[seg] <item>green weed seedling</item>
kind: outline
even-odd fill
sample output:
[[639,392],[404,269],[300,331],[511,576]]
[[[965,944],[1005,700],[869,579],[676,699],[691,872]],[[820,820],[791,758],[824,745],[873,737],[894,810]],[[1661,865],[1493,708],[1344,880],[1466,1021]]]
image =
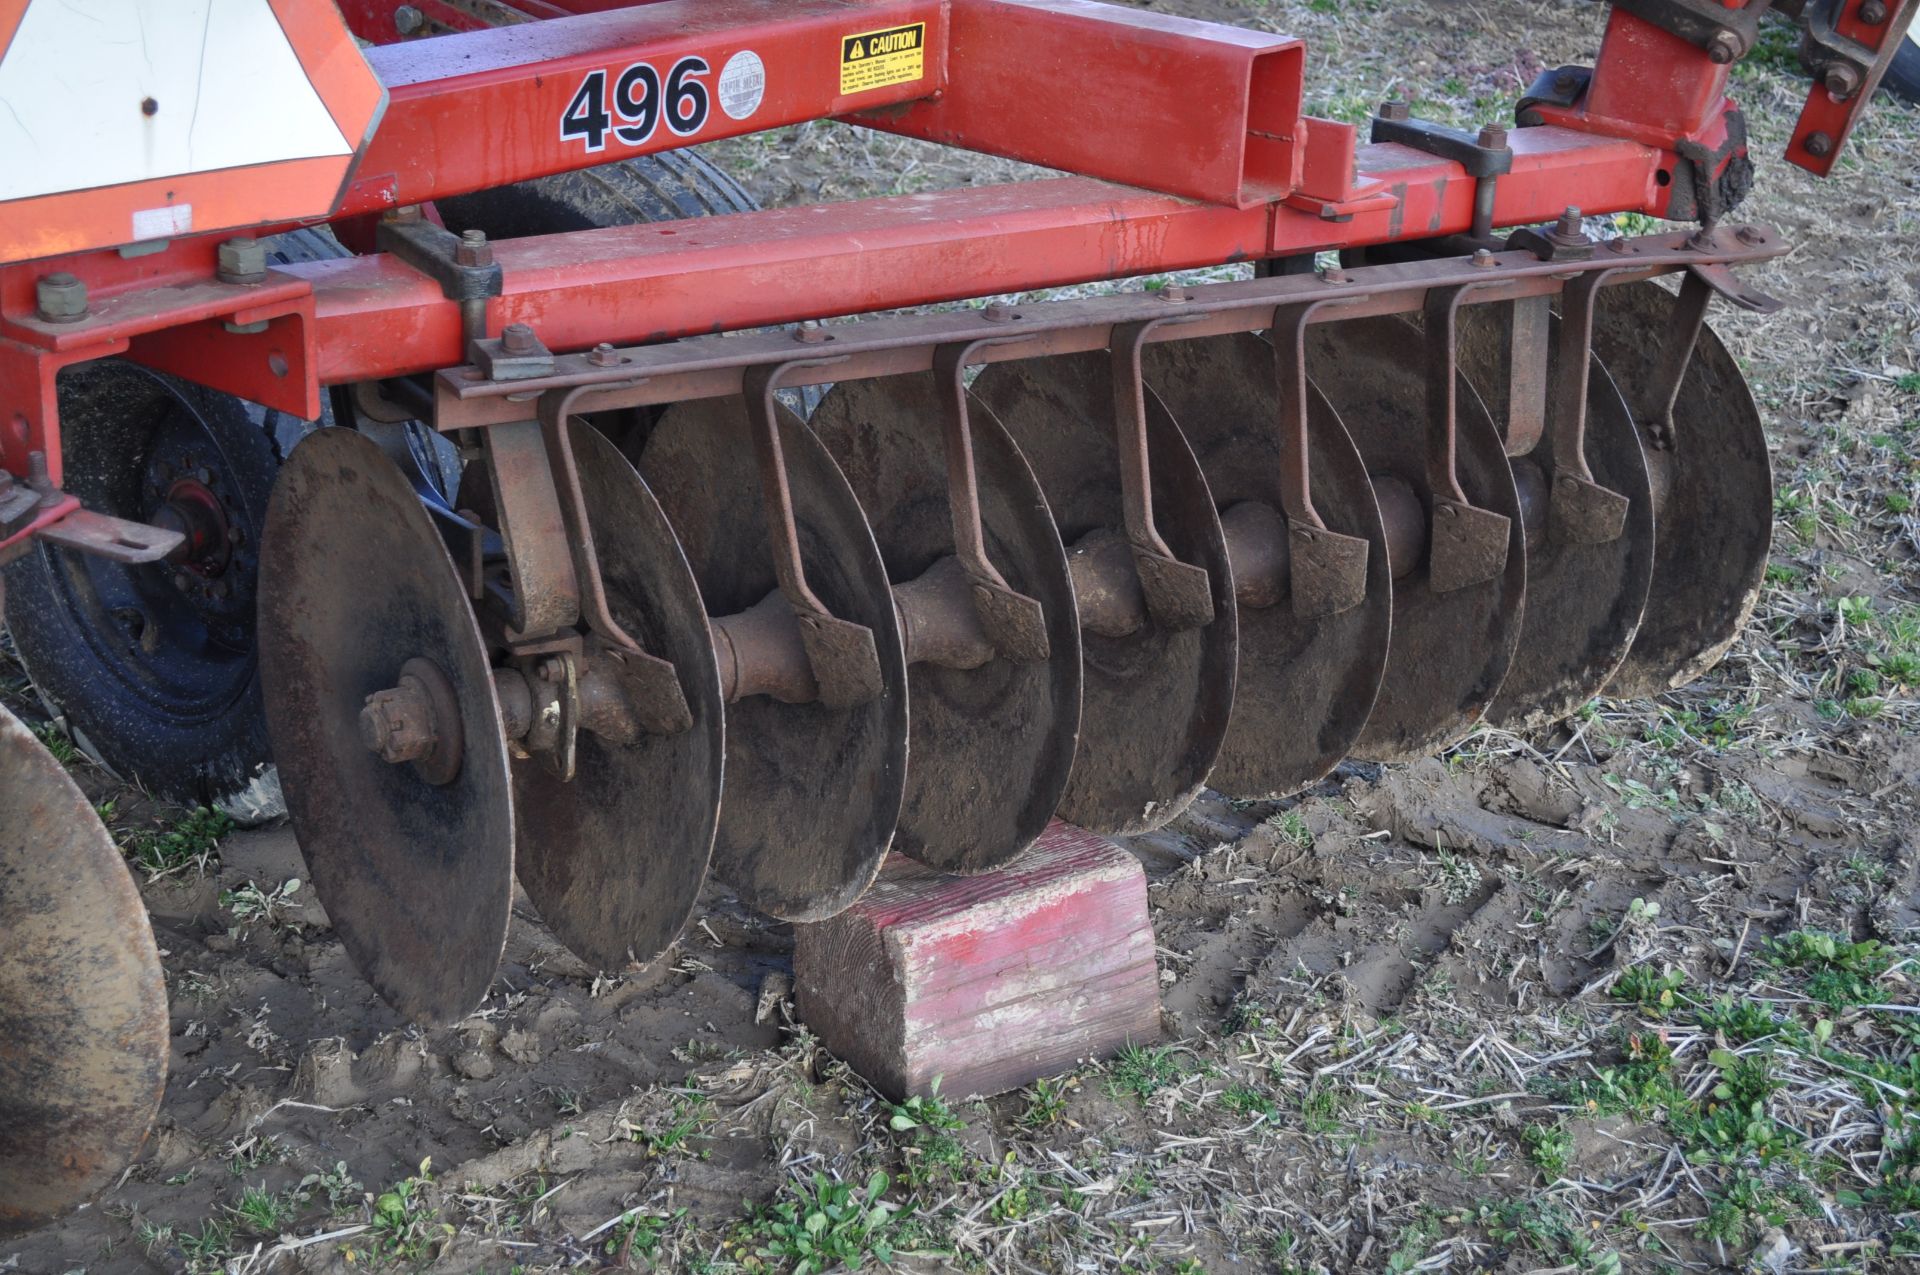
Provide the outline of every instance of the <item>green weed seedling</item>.
[[790,1199],[781,1200],[764,1209],[750,1227],[759,1240],[758,1256],[794,1263],[791,1275],[816,1275],[842,1265],[857,1270],[870,1257],[889,1264],[893,1255],[892,1237],[898,1207],[881,1200],[891,1181],[884,1172],[874,1172],[862,1190],[816,1172],[809,1182],[790,1185]]

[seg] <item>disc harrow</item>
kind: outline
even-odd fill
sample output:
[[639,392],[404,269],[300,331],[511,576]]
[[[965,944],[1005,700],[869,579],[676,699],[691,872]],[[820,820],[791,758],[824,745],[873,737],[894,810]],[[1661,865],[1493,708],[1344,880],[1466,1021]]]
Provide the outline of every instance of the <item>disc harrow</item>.
[[[951,874],[1005,868],[1057,817],[1116,836],[1166,826],[1210,783],[1243,798],[1299,794],[1349,758],[1394,763],[1453,746],[1482,723],[1533,730],[1602,695],[1655,695],[1709,668],[1751,615],[1767,557],[1773,491],[1760,415],[1732,357],[1704,321],[1711,300],[1771,311],[1732,271],[1787,252],[1777,233],[1731,219],[1753,172],[1724,68],[1752,45],[1752,23],[1707,0],[1616,5],[1596,66],[1546,74],[1516,104],[1515,127],[1460,133],[1385,103],[1364,142],[1351,125],[1306,117],[1300,41],[1080,2],[913,0],[877,16],[860,0],[712,4],[691,30],[679,6],[543,0],[539,23],[506,4],[439,6],[461,46],[411,50],[416,9],[296,4],[302,21],[264,31],[302,61],[332,135],[226,174],[163,172],[0,198],[0,555],[17,587],[7,616],[50,709],[65,705],[99,758],[198,803],[260,779],[266,732],[310,879],[349,956],[401,1019],[446,1025],[474,1011],[494,987],[519,891],[560,942],[596,971],[638,970],[670,950],[714,879],[771,917],[818,922],[853,905],[894,851]],[[137,1150],[163,1091],[169,1038],[159,954],[132,878],[85,798],[25,726],[0,714],[0,1233],[54,1217],[114,1178]],[[1010,156],[1066,177],[655,226],[624,224],[647,176],[588,179],[596,164],[823,118]],[[1824,74],[1789,144],[1794,163],[1825,173],[1920,3],[1901,0],[1807,32]],[[932,304],[1249,260],[1253,278],[1016,304]],[[1696,225],[1596,243],[1566,200]],[[140,732],[119,727],[95,667],[142,691]],[[1033,64],[1083,67],[1081,82],[1034,83]],[[1647,82],[1698,88],[1651,105],[1629,99]],[[271,259],[253,228],[301,224]],[[1039,95],[1010,119],[998,84]]]

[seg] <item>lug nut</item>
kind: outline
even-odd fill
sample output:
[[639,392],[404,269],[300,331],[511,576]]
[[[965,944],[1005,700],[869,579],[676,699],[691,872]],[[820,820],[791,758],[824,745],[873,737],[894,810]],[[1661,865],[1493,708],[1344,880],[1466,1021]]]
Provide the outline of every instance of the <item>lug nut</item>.
[[74,274],[67,272],[57,272],[40,277],[36,285],[36,299],[38,315],[43,321],[54,323],[68,323],[84,319],[88,310],[88,293],[86,285]]
[[435,738],[431,704],[424,688],[412,677],[403,677],[397,687],[375,692],[367,697],[360,716],[362,739],[366,746],[389,763],[396,764],[421,760],[432,752]]
[[505,326],[502,330],[500,339],[502,351],[511,354],[524,354],[534,352],[537,344],[533,329],[525,323],[513,323]]
[[593,365],[599,367],[608,367],[617,366],[621,361],[620,357],[610,343],[603,342],[596,345],[589,354],[589,362]]
[[1408,103],[1399,99],[1392,99],[1383,103],[1378,114],[1381,119],[1392,121],[1406,121],[1410,119],[1410,107]]
[[247,237],[237,237],[222,242],[217,249],[217,274],[220,281],[229,284],[251,284],[261,282],[266,276],[267,267],[265,246],[257,240]]
[[484,231],[477,229],[469,229],[462,232],[460,240],[455,250],[455,263],[462,267],[485,267],[493,264],[493,253]]
[[1831,154],[1833,149],[1833,140],[1829,134],[1817,131],[1806,136],[1803,144],[1806,151],[1811,155],[1817,158],[1823,158]]
[[1723,65],[1733,62],[1744,51],[1740,37],[1733,31],[1722,29],[1714,33],[1707,50],[1711,61],[1716,64]]
[[1492,150],[1505,150],[1508,146],[1509,135],[1507,128],[1496,125],[1489,125],[1481,129],[1477,141],[1479,147]]

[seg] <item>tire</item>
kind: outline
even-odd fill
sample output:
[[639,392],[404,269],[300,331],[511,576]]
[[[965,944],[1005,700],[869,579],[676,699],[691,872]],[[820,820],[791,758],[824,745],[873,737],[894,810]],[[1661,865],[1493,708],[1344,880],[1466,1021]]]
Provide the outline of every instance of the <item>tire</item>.
[[1882,87],[1897,97],[1911,104],[1920,104],[1920,34],[1910,28],[1881,82]]
[[[5,615],[18,655],[43,703],[94,760],[122,779],[183,805],[219,805],[244,822],[271,816],[278,806],[254,644],[254,605],[259,534],[281,457],[313,424],[124,360],[108,358],[62,371],[58,386],[64,437],[65,487],[91,510],[145,522],[189,481],[215,501],[228,534],[218,558],[182,568],[163,563],[128,566],[38,543],[6,569]],[[284,234],[268,246],[275,264],[347,255],[329,231],[317,228]]]
[[480,229],[493,239],[632,225],[754,210],[759,206],[735,180],[694,151],[668,151],[435,201],[442,218],[450,230]]

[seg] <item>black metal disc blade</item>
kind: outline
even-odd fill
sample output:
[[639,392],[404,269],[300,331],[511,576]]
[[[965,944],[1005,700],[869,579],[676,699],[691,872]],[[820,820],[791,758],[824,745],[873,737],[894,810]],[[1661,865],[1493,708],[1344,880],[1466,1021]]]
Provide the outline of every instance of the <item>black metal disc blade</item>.
[[578,738],[575,776],[562,782],[535,758],[514,759],[518,877],[544,921],[568,950],[604,970],[647,964],[670,948],[691,915],[706,875],[722,798],[724,710],[708,625],[696,581],[658,503],[618,448],[595,429],[577,422],[571,429],[588,519],[614,620],[650,654],[673,663],[693,720],[691,729],[672,735],[643,734],[630,744],[616,744],[583,729]]
[[[894,848],[944,872],[969,873],[988,871],[1013,859],[1042,833],[1062,797],[1074,758],[1081,704],[1079,632],[1065,553],[1031,469],[990,411],[976,400],[969,411],[984,530],[990,559],[1013,589],[1039,601],[1045,617],[1050,656],[1042,663],[1020,663],[997,657],[974,669],[947,668],[924,662],[909,667],[910,737],[906,792]],[[809,418],[810,426],[835,456],[872,524],[891,581],[897,586],[912,581],[953,550],[938,389],[929,374],[840,382],[825,396]]]
[[1745,378],[1721,340],[1704,324],[1678,394],[1672,447],[1659,447],[1646,428],[1657,419],[1660,405],[1651,401],[1654,372],[1675,296],[1652,282],[1601,288],[1596,303],[1594,350],[1611,372],[1641,428],[1655,496],[1655,558],[1645,614],[1628,656],[1604,690],[1617,697],[1648,697],[1687,683],[1717,663],[1752,613],[1762,587],[1773,527],[1773,482],[1764,429]]
[[[1353,751],[1356,757],[1376,761],[1408,761],[1449,746],[1471,731],[1492,702],[1512,662],[1520,631],[1526,576],[1524,537],[1516,488],[1501,440],[1476,392],[1461,377],[1457,397],[1457,475],[1472,505],[1509,518],[1509,548],[1503,572],[1483,583],[1438,593],[1430,587],[1425,561],[1394,581],[1392,642],[1382,686],[1372,714]],[[1307,330],[1308,370],[1346,426],[1372,475],[1395,477],[1409,484],[1426,510],[1432,506],[1425,466],[1427,420],[1424,341],[1419,329],[1403,319],[1386,317],[1315,324]]]
[[[1388,657],[1393,591],[1384,532],[1366,468],[1335,412],[1314,389],[1308,417],[1311,492],[1316,509],[1330,530],[1369,542],[1366,598],[1360,605],[1325,617],[1299,617],[1285,596],[1272,606],[1238,608],[1239,665],[1232,717],[1210,784],[1237,797],[1294,793],[1323,777],[1349,753],[1369,718]],[[1195,341],[1174,341],[1147,346],[1145,367],[1149,382],[1178,420],[1200,462],[1215,502],[1222,513],[1246,500],[1278,509],[1282,454],[1273,348],[1255,335],[1243,334]]]
[[[726,792],[714,841],[713,870],[751,906],[786,920],[824,920],[850,905],[870,883],[884,859],[899,816],[907,770],[908,710],[906,669],[886,573],[871,531],[851,489],[824,447],[798,418],[782,410],[781,433],[801,550],[810,586],[837,618],[870,627],[881,665],[883,694],[846,711],[752,695],[727,706]],[[751,438],[741,399],[713,399],[676,404],[661,415],[639,454],[638,469],[661,504],[699,583],[707,614],[719,618],[759,604],[776,585]]]
[[[1212,623],[1174,632],[1152,622],[1126,637],[1105,637],[1082,630],[1084,685],[1080,744],[1058,814],[1093,831],[1121,836],[1162,826],[1182,812],[1204,785],[1225,736],[1233,702],[1237,648],[1232,580],[1218,514],[1194,455],[1166,408],[1149,391],[1147,413],[1154,513],[1160,533],[1177,558],[1208,570],[1214,610]],[[1000,420],[1026,457],[1050,505],[1062,542],[1070,547],[1088,533],[1104,529],[1124,534],[1110,364],[1103,353],[992,364],[975,381],[974,392]]]
[[[297,447],[282,470],[266,522],[259,627],[268,722],[293,824],[316,890],[350,956],[375,989],[404,1016],[431,1024],[457,1020],[483,1000],[504,950],[513,888],[514,822],[508,759],[487,655],[466,593],[441,538],[407,480],[375,443],[351,430],[316,431]],[[451,685],[459,709],[460,769],[445,785],[426,782],[411,764],[389,764],[364,744],[358,719],[367,695],[395,686],[403,664],[417,658],[431,662]]]
[[0,1235],[26,1230],[72,1208],[113,1181],[137,1153],[161,1102],[171,1040],[163,974],[146,910],[124,862],[88,801],[52,756],[16,718],[0,707]]
[[[1528,525],[1526,603],[1515,660],[1486,718],[1490,723],[1516,730],[1534,729],[1566,717],[1598,693],[1626,657],[1644,613],[1655,553],[1654,511],[1648,469],[1632,418],[1606,367],[1594,356],[1589,370],[1585,454],[1596,483],[1629,499],[1625,523],[1619,538],[1592,544],[1562,543],[1549,534],[1548,450],[1545,437],[1532,454],[1511,460]],[[1460,368],[1477,387],[1496,390],[1508,377],[1508,352],[1492,307],[1466,306],[1460,312]],[[1550,394],[1548,432],[1553,428],[1553,402]],[[1556,339],[1560,320],[1554,317],[1550,329]],[[1548,384],[1559,376],[1554,366]]]

